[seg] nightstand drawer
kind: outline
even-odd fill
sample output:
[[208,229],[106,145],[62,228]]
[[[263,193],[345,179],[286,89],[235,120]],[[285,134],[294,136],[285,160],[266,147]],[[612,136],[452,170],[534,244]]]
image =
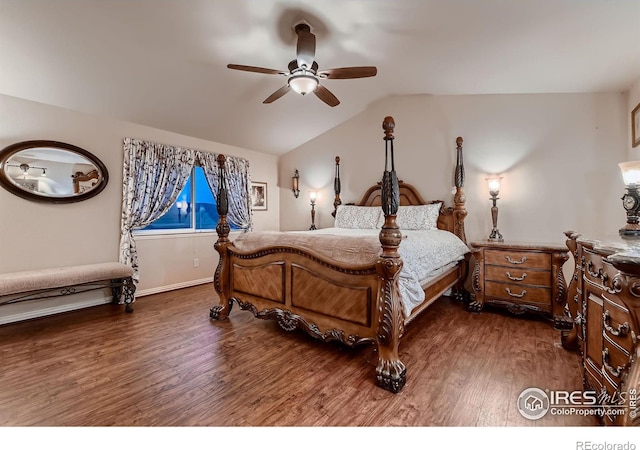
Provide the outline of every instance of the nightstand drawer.
[[499,265],[507,267],[533,268],[538,269],[547,270],[551,270],[551,257],[548,253],[544,253],[521,251],[501,250],[485,249],[485,264],[490,265]]
[[550,302],[551,290],[548,288],[525,285],[518,285],[488,281],[484,284],[487,297],[499,298],[514,302],[542,304],[546,309],[550,309]]
[[532,270],[525,268],[513,267],[493,266],[485,266],[485,279],[488,281],[496,281],[513,284],[525,284],[546,287],[551,287],[551,275],[550,271]]

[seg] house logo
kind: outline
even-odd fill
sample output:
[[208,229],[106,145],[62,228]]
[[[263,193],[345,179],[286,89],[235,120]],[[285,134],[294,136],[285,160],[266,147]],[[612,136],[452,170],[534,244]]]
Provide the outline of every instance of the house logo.
[[532,420],[536,420],[541,418],[546,415],[549,410],[550,404],[548,395],[542,390],[538,388],[527,388],[519,395],[517,402],[517,408],[521,415],[526,418]]

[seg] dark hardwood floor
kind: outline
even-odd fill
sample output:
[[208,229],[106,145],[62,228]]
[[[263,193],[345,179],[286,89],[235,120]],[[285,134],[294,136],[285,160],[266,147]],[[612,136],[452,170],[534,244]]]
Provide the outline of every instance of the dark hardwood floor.
[[0,327],[0,424],[7,426],[480,426],[598,426],[595,417],[547,416],[535,422],[521,417],[516,408],[517,396],[526,388],[580,390],[582,386],[577,355],[562,349],[559,334],[548,323],[487,311],[480,314],[468,313],[462,305],[444,296],[409,326],[400,345],[401,357],[407,367],[407,384],[398,395],[374,386],[376,355],[371,346],[353,349],[334,344],[315,341],[300,332],[286,333],[273,322],[255,319],[251,313],[234,308],[228,321],[211,321],[207,313],[217,300],[210,284],[139,298],[133,314],[124,314],[122,306],[106,305]]

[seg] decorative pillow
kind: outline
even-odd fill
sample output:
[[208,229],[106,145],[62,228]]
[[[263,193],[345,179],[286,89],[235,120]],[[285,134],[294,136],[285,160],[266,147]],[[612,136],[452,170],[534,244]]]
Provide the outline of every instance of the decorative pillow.
[[442,204],[442,202],[435,202],[427,205],[403,206],[399,206],[396,219],[398,225],[401,230],[432,230],[437,229],[437,222]]
[[351,205],[339,205],[336,212],[334,226],[337,228],[364,229],[373,229],[378,228],[377,225],[379,217],[382,213],[381,207],[371,207]]

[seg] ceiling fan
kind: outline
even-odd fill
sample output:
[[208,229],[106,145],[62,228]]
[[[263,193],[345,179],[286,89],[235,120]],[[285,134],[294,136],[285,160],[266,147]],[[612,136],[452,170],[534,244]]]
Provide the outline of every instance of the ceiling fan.
[[289,63],[287,71],[251,66],[232,64],[226,65],[230,69],[267,74],[282,75],[288,77],[287,84],[276,91],[264,100],[265,104],[273,102],[292,90],[302,95],[312,92],[320,99],[328,105],[334,107],[340,103],[336,96],[320,83],[320,79],[349,79],[371,77],[377,75],[377,68],[373,66],[350,67],[319,70],[318,64],[315,60],[316,38],[306,23],[300,23],[294,28],[298,37],[297,41],[296,58]]

